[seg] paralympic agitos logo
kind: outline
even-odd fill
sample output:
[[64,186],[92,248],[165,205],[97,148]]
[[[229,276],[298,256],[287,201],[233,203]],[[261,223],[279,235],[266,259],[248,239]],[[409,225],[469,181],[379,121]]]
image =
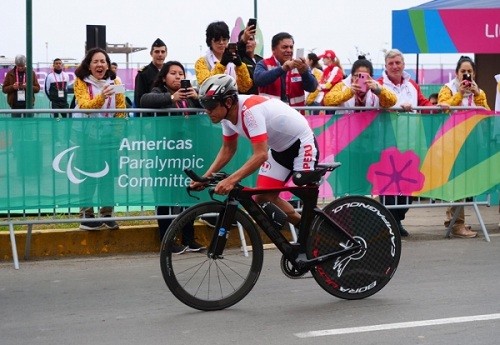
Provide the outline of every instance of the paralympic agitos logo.
[[[52,163],[52,166],[55,171],[59,173],[65,173],[70,181],[75,184],[79,184],[85,181],[89,177],[96,178],[100,178],[105,176],[109,171],[109,166],[107,162],[104,162],[104,167],[101,171],[93,172],[89,172],[82,170],[77,167],[73,166],[75,153],[76,152],[72,152],[81,146],[74,146],[67,149],[58,154],[54,159]],[[69,154],[65,168],[61,167],[61,161]],[[81,178],[77,177],[77,174],[85,177]]]

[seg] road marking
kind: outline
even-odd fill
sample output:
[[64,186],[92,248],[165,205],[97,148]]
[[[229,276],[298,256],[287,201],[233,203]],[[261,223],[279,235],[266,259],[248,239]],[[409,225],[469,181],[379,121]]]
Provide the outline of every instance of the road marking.
[[495,314],[490,314],[470,316],[438,319],[418,321],[397,323],[375,325],[369,326],[356,327],[314,331],[299,333],[295,333],[295,336],[302,338],[307,338],[334,335],[369,332],[376,331],[409,328],[449,324],[462,323],[474,321],[486,321],[500,319],[500,313]]

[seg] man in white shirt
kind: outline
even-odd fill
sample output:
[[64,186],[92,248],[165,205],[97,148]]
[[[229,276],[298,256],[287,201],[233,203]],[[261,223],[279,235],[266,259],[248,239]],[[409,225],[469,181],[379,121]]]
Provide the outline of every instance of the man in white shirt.
[[[63,62],[60,58],[56,58],[53,62],[53,71],[49,74],[45,80],[45,84],[44,89],[46,94],[50,101],[52,109],[68,109],[69,107],[67,96],[67,88],[69,81],[69,75],[63,70],[64,66]],[[59,113],[55,112],[57,113],[53,113],[53,117],[61,117],[66,118],[68,113]]]

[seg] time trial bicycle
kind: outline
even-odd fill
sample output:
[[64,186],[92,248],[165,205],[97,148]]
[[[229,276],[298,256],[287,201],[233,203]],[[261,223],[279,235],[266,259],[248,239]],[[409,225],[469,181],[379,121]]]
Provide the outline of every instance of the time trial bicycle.
[[[207,311],[224,309],[242,300],[251,290],[259,277],[262,268],[264,251],[260,228],[282,253],[281,264],[282,272],[290,278],[298,278],[309,272],[323,289],[337,297],[350,300],[369,297],[384,287],[394,275],[400,259],[401,249],[401,239],[396,222],[388,209],[374,199],[363,196],[347,196],[336,199],[321,209],[317,204],[321,179],[328,172],[338,167],[341,163],[318,165],[313,172],[295,172],[292,177],[295,185],[270,189],[245,187],[239,184],[221,202],[215,198],[213,188],[229,174],[217,173],[210,177],[201,177],[191,170],[184,171],[192,180],[206,183],[213,201],[203,202],[187,209],[177,216],[168,229],[162,241],[160,256],[162,274],[167,286],[176,298],[192,308]],[[289,191],[303,201],[302,215],[296,243],[289,241],[277,226],[272,212],[267,212],[253,199],[254,195],[278,191]],[[179,256],[174,249],[181,243],[185,226],[198,220],[211,217],[216,219],[215,227],[197,225],[197,239],[206,245],[206,250]]]

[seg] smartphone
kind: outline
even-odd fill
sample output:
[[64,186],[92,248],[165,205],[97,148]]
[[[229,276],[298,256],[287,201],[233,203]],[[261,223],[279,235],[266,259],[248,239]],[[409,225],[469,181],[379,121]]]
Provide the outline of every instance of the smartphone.
[[253,26],[253,29],[256,29],[257,25],[257,19],[255,18],[251,18],[248,20],[247,27]]
[[229,43],[228,46],[228,50],[229,52],[234,54],[237,53],[237,43]]
[[368,80],[369,74],[365,72],[360,72],[359,74],[358,72],[358,77],[357,84],[361,87],[361,91],[363,92],[367,92],[367,85],[366,81]]
[[297,48],[296,53],[296,58],[304,58],[304,48]]
[[125,86],[122,84],[112,84],[111,86],[113,87],[115,95],[116,94],[124,94],[125,92]]
[[187,89],[191,87],[191,85],[190,80],[186,79],[182,79],[180,83],[182,89]]
[[467,87],[470,87],[472,83],[472,78],[471,74],[467,73],[464,73],[463,76],[462,80],[464,85]]

